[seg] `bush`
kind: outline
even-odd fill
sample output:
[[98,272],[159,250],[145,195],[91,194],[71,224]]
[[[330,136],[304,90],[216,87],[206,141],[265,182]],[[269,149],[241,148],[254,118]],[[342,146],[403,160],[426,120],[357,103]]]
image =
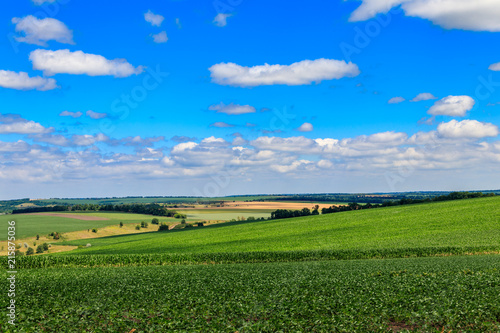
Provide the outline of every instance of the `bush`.
[[135,228],[135,230],[140,230],[141,228],[140,224],[139,226],[138,224]]
[[23,244],[25,248],[28,248],[30,246],[26,243]]
[[37,233],[36,237],[36,240],[39,240],[39,235]]
[[16,247],[16,249],[20,249],[22,245],[20,244],[18,244],[14,247]]
[[92,231],[93,233],[97,233],[98,229],[97,228],[93,228]]
[[161,223],[159,226],[158,231],[167,231],[169,230],[169,226],[165,223]]
[[42,247],[44,251],[48,251],[49,249],[49,244],[45,243],[44,244],[43,242]]
[[157,218],[153,218],[151,222],[153,224],[158,225],[159,223],[159,219]]
[[86,245],[87,249],[89,247],[91,247],[91,245],[92,244],[88,243]]
[[29,247],[27,251],[26,250],[26,255],[31,255],[35,253],[33,249],[34,248]]
[[182,219],[181,222],[181,224],[186,224],[186,220],[184,219]]
[[143,221],[141,223],[141,228],[147,228],[148,227],[148,223]]
[[123,225],[123,222],[120,222],[119,226],[121,227],[119,228],[123,227],[124,223]]
[[202,222],[198,222],[197,225],[199,227],[203,227],[204,225],[204,223]]
[[58,232],[54,232],[53,234],[52,232],[53,238],[54,240],[58,240],[60,238],[60,234]]
[[15,250],[15,253],[14,251],[15,256],[21,256],[25,254],[19,250]]
[[38,245],[38,247],[36,249],[36,253],[43,253],[44,251],[43,247],[42,245]]

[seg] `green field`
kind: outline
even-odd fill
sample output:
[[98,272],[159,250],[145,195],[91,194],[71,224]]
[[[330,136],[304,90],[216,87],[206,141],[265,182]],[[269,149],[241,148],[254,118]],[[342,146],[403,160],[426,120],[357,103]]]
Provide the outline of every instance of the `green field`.
[[[117,254],[140,253],[210,253],[268,251],[327,250],[396,249],[432,247],[471,247],[480,246],[500,249],[500,197],[484,198],[382,208],[289,219],[242,223],[229,223],[188,230],[108,237],[93,240],[91,248],[75,250],[67,254]],[[71,245],[85,245],[86,241],[67,242]]]
[[263,217],[266,218],[270,217],[273,210],[265,209],[231,209],[190,209],[186,210],[178,209],[176,210],[180,213],[187,214],[187,217],[191,219],[204,220],[223,220],[228,221],[234,219],[238,219],[238,217],[246,217],[244,218],[252,217],[259,218]]
[[[261,264],[164,266],[109,268],[71,268],[20,270],[18,274],[18,326],[22,332],[133,332],[208,332],[409,332],[498,332],[500,328],[500,263],[499,256],[458,257],[339,261]],[[6,333],[6,316],[0,316],[0,330]],[[0,288],[7,291],[7,281],[4,273],[0,281]],[[7,307],[6,298],[1,297],[0,307]]]
[[[10,331],[5,316],[0,317],[0,332],[168,332],[496,332],[500,331],[500,197],[483,198],[398,206],[279,220],[226,223],[188,229],[124,235],[64,242],[69,245],[84,245],[90,241],[93,246],[62,253],[16,258],[17,282],[18,329]],[[118,213],[90,213],[99,216],[114,215],[113,219],[138,223],[141,215]],[[4,270],[0,287],[7,291],[7,281]],[[7,299],[4,292],[0,306],[7,307]]]
[[[6,215],[0,215],[0,221],[2,228],[2,232],[0,235],[0,240],[7,240],[7,222],[12,220],[16,221],[16,238],[19,239],[35,236],[38,234],[43,235],[56,231],[60,233],[83,230],[94,228],[100,228],[111,225],[116,225],[121,222],[126,223],[139,223],[142,221],[150,222],[153,216],[148,215],[121,213],[105,212],[107,213],[98,212],[80,213],[64,212],[63,214],[94,216],[107,218],[110,220],[105,220],[87,221],[63,217],[24,214]],[[179,219],[161,217],[158,219],[162,222],[179,222]]]

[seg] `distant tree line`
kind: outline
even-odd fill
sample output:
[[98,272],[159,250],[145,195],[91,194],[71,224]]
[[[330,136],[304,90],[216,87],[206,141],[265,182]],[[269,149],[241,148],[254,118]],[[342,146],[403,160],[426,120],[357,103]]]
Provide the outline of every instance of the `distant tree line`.
[[17,209],[13,210],[12,214],[21,214],[39,212],[71,211],[113,211],[160,216],[173,217],[178,213],[174,210],[170,210],[158,204],[122,204],[118,205],[108,204],[103,205],[93,204],[77,204],[72,206],[66,205],[58,205],[50,207],[32,207],[21,209]]
[[293,210],[279,209],[271,213],[271,218],[269,219],[279,219],[297,217],[315,215],[319,215],[319,210],[318,212],[319,207],[317,204],[312,211],[308,208],[304,208],[300,210]]
[[425,203],[444,201],[467,199],[476,198],[487,197],[491,197],[497,195],[494,193],[470,192],[453,192],[446,195],[437,196],[432,198],[417,199],[405,198],[399,200],[393,201],[389,201],[379,204],[367,204],[361,205],[357,203],[349,203],[348,205],[332,206],[328,208],[322,208],[322,214],[326,214],[347,211],[384,207]]
[[65,205],[55,205],[57,206],[37,207],[31,207],[19,209],[13,209],[12,214],[24,214],[28,213],[45,212],[65,211],[69,211],[69,206]]

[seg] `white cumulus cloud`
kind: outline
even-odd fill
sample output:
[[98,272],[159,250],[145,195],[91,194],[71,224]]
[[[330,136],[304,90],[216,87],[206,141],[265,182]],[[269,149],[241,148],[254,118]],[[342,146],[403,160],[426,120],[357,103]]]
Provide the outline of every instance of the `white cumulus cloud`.
[[410,101],[412,102],[416,102],[429,100],[438,99],[433,94],[429,93],[421,93],[419,94]]
[[489,70],[496,71],[500,71],[500,62],[492,64],[489,66]]
[[107,114],[105,113],[100,113],[92,111],[93,110],[88,110],[86,113],[87,116],[93,119],[101,119],[107,117]]
[[217,113],[224,113],[230,115],[238,115],[250,113],[255,113],[256,111],[255,107],[248,105],[240,105],[231,103],[227,105],[221,102],[220,104],[211,105],[208,109],[212,111],[217,111]]
[[353,22],[367,20],[380,13],[386,13],[393,8],[400,5],[407,16],[423,18],[446,29],[459,29],[475,31],[481,31],[500,32],[500,20],[497,19],[500,15],[500,2],[495,0],[388,0],[362,0],[362,4],[351,14],[349,20]]
[[405,98],[401,97],[395,97],[391,98],[388,102],[390,104],[397,104],[405,101]]
[[67,49],[54,51],[50,50],[37,49],[31,52],[29,58],[32,63],[34,69],[44,71],[44,75],[52,75],[60,73],[67,74],[85,74],[91,76],[99,76],[110,75],[116,77],[126,77],[139,74],[143,72],[143,66],[135,67],[129,63],[124,59],[119,59],[109,60],[100,55],[88,54],[81,51],[72,52]]
[[51,78],[44,78],[39,76],[31,77],[25,72],[17,72],[2,70],[0,70],[0,87],[21,90],[31,90],[35,89],[37,90],[44,91],[51,90],[57,88],[57,85],[55,80]]
[[153,41],[156,43],[166,43],[168,41],[168,37],[167,36],[166,31],[163,31],[157,34],[152,34]]
[[16,41],[43,46],[47,46],[47,41],[53,40],[65,44],[74,44],[73,37],[73,32],[62,22],[56,19],[51,18],[39,19],[31,15],[21,18],[16,17],[12,19],[12,23],[15,24],[15,31],[21,34],[22,36],[15,37]]
[[450,116],[461,117],[465,116],[466,112],[471,110],[475,104],[474,99],[468,96],[448,96],[434,103],[434,104],[428,111],[429,114],[434,115],[443,115]]
[[64,111],[60,113],[59,116],[67,116],[75,118],[81,117],[83,115],[82,112],[78,112]]
[[217,26],[219,27],[223,27],[227,25],[227,18],[232,16],[232,14],[230,14],[218,13],[212,22],[213,23]]
[[306,122],[301,125],[301,126],[297,128],[298,131],[303,132],[308,132],[313,131],[313,125],[310,123]]
[[155,14],[150,10],[148,10],[148,12],[144,14],[144,16],[145,20],[153,26],[157,26],[157,27],[161,26],[162,23],[164,19],[163,15]]
[[451,120],[450,122],[440,124],[437,129],[438,134],[442,137],[449,138],[476,138],[495,137],[499,135],[499,130],[497,126],[493,124],[489,123],[480,122],[475,120],[464,120],[459,122],[455,120]]
[[350,62],[321,58],[316,60],[305,60],[288,65],[271,65],[267,64],[258,66],[248,67],[243,66],[233,63],[222,63],[216,64],[210,67],[211,76],[212,82],[223,85],[246,87],[281,84],[288,85],[305,85],[315,82],[319,83],[323,80],[339,79],[345,77],[354,77],[360,74],[358,66]]

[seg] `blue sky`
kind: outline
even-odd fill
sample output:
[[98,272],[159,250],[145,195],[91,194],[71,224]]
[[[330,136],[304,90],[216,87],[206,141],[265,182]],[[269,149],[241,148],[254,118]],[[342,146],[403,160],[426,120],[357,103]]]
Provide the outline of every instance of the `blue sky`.
[[127,3],[69,0],[21,0],[8,4],[0,14],[0,49],[0,198],[153,195],[222,195],[254,193],[351,192],[488,189],[500,188],[499,168],[500,46],[500,5],[491,1],[439,0],[289,1],[285,3],[261,1],[144,1]]

